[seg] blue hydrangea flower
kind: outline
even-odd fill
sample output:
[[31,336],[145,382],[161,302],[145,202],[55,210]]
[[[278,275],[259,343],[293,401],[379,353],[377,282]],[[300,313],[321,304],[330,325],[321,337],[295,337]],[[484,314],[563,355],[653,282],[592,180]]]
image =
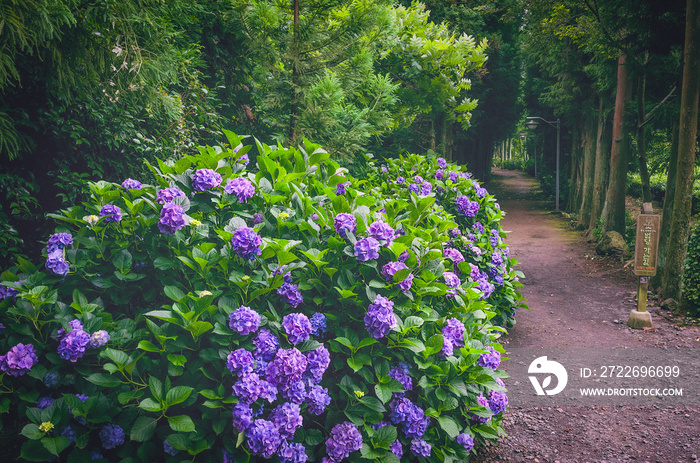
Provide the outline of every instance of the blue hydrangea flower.
[[140,181],[129,178],[127,178],[122,182],[121,186],[126,189],[140,189],[142,188],[142,184]]
[[45,396],[44,397],[40,397],[37,402],[37,407],[42,410],[48,408],[54,401],[53,397]]
[[158,223],[158,227],[161,233],[172,235],[178,230],[182,229],[185,225],[184,213],[181,206],[171,203],[166,203],[161,210],[160,215],[160,219]]
[[14,298],[18,293],[16,289],[2,285],[0,285],[0,300],[4,300],[4,299],[12,297]]
[[308,411],[315,415],[319,415],[323,413],[325,409],[330,403],[331,399],[327,389],[319,385],[314,385],[309,388],[306,399],[305,399],[308,405]]
[[462,433],[457,436],[456,441],[459,444],[463,446],[467,452],[471,451],[471,450],[474,446],[474,441],[472,436],[466,433]]
[[78,330],[73,330],[61,338],[58,348],[58,352],[61,358],[68,361],[75,362],[84,355],[84,353],[90,344],[90,335],[86,332],[80,329]]
[[408,411],[405,421],[403,423],[403,430],[406,437],[417,439],[423,436],[428,427],[430,418],[424,414],[424,410],[415,404],[412,404]]
[[259,375],[255,373],[247,373],[242,375],[238,381],[236,381],[232,387],[232,395],[236,397],[241,401],[248,404],[251,404],[259,398],[261,391],[261,385]]
[[269,458],[274,455],[282,441],[277,427],[270,421],[261,419],[257,419],[249,426],[246,432],[247,444],[250,450],[253,454],[262,456],[265,458]]
[[271,411],[269,418],[275,425],[278,429],[280,436],[284,439],[290,440],[293,439],[295,431],[302,426],[301,408],[297,403],[285,402]]
[[283,317],[282,325],[287,335],[290,342],[295,345],[308,339],[309,339],[312,329],[310,321],[306,315],[299,313],[291,313]]
[[60,436],[68,438],[71,444],[75,443],[75,432],[72,428],[71,426],[66,426],[61,430],[60,435]]
[[249,307],[245,306],[241,306],[229,315],[229,327],[240,334],[247,335],[258,330],[261,322],[261,318],[260,315]]
[[45,265],[46,268],[55,274],[61,276],[66,276],[69,271],[69,263],[64,259],[63,250],[58,249],[48,254],[47,259]]
[[172,202],[175,197],[184,197],[185,193],[178,188],[175,187],[171,188],[167,188],[159,190],[157,194],[157,204],[163,204]]
[[247,179],[242,177],[237,177],[228,181],[224,188],[225,192],[232,195],[235,194],[237,197],[239,203],[246,203],[248,199],[252,198],[255,194],[255,188],[253,184]]
[[411,442],[411,450],[414,455],[421,457],[428,457],[431,455],[431,451],[432,447],[428,442],[423,439],[413,439]]
[[102,429],[99,434],[101,439],[103,448],[107,450],[113,449],[123,444],[125,439],[125,434],[123,430],[120,426],[113,424],[106,424]]
[[28,344],[18,343],[13,347],[4,355],[0,356],[0,371],[3,371],[12,376],[22,376],[32,368],[38,361],[35,348],[32,344]]
[[238,158],[236,162],[239,164],[243,164],[244,167],[246,167],[249,163],[250,162],[249,155],[246,153],[245,153]]
[[403,448],[400,441],[398,439],[391,444],[390,445],[390,450],[400,459],[402,458],[403,454]]
[[299,380],[284,388],[281,393],[282,397],[286,399],[290,402],[297,404],[303,403],[307,395],[307,391],[306,384],[303,380]]
[[403,396],[396,396],[389,404],[389,416],[393,424],[397,425],[401,423],[405,422],[409,414],[412,410],[414,405],[409,399]]
[[233,424],[236,429],[240,432],[245,431],[249,427],[252,422],[252,410],[248,404],[244,402],[238,401],[234,406],[232,412]]
[[479,366],[490,368],[495,370],[499,367],[501,359],[500,353],[490,346],[485,349],[491,353],[481,354],[477,362]]
[[489,393],[489,397],[488,399],[489,407],[495,416],[496,415],[506,410],[508,406],[508,398],[505,392],[492,390]]
[[95,332],[90,336],[90,348],[98,348],[103,346],[110,340],[110,335],[104,330],[99,330]]
[[254,359],[252,354],[244,348],[240,348],[230,352],[227,358],[227,368],[237,376],[253,372],[254,368]]
[[393,302],[383,296],[379,295],[375,298],[373,303],[369,306],[364,318],[366,328],[370,335],[377,339],[385,336],[397,323],[393,310]]
[[334,221],[335,231],[341,236],[345,238],[347,230],[348,231],[354,234],[356,230],[356,218],[352,214],[346,213],[340,213],[335,217]]
[[346,422],[335,425],[331,431],[330,436],[326,442],[326,450],[329,457],[334,461],[339,462],[348,457],[353,452],[362,449],[362,436],[359,430],[353,423],[346,421]]
[[255,357],[268,362],[274,358],[279,348],[279,340],[271,331],[266,328],[262,328],[253,339],[253,342],[256,347],[254,354]]
[[285,301],[295,308],[303,302],[303,297],[298,289],[298,285],[287,282],[285,282],[281,287],[277,289],[277,293],[282,296]]
[[300,443],[290,443],[283,441],[279,449],[277,454],[280,460],[280,463],[304,463],[307,461],[308,457],[305,451],[304,445]]
[[60,374],[56,371],[50,371],[45,374],[44,379],[44,383],[48,387],[52,388],[56,388],[61,385],[61,381]]
[[261,248],[262,244],[262,238],[256,234],[253,229],[246,227],[240,227],[235,230],[231,241],[233,249],[239,257],[250,260],[254,259],[255,255],[260,255],[262,252]]
[[107,204],[102,207],[99,213],[99,217],[105,217],[104,222],[120,222],[122,219],[121,209],[117,206],[112,204]]
[[377,240],[371,237],[367,237],[356,241],[354,248],[354,252],[355,256],[359,262],[364,262],[370,260],[377,259],[379,256],[380,243]]
[[222,180],[221,175],[211,169],[198,169],[193,175],[192,180],[192,184],[193,190],[201,192],[217,187],[221,184]]
[[323,313],[317,312],[312,315],[310,319],[310,324],[311,322],[312,329],[311,333],[315,336],[319,336],[320,337],[324,335],[327,327],[326,317]]
[[51,253],[57,250],[61,250],[73,244],[73,236],[69,233],[56,233],[50,237],[47,243],[47,253]]
[[163,452],[171,456],[175,456],[178,452],[178,450],[173,447],[167,440],[163,440]]

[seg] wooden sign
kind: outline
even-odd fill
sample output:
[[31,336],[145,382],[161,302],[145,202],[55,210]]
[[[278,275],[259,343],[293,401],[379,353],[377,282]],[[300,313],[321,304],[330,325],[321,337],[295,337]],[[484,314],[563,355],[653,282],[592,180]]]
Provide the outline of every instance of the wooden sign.
[[660,226],[660,215],[654,214],[643,214],[638,214],[637,223],[635,251],[634,268],[634,273],[639,276],[652,276],[656,275],[657,269],[657,263],[658,245]]

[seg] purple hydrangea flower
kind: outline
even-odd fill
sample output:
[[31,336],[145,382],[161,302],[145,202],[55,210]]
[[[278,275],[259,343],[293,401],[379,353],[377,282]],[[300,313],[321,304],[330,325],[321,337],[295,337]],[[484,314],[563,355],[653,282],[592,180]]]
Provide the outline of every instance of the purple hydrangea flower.
[[406,279],[402,280],[404,281],[399,282],[399,287],[404,293],[409,291],[412,285],[412,281],[414,276],[413,274],[409,274]]
[[459,212],[467,217],[473,217],[479,212],[480,206],[478,202],[474,202],[469,200],[467,196],[458,196],[455,201]]
[[239,203],[246,203],[248,199],[252,198],[255,194],[255,188],[251,182],[247,179],[242,177],[237,177],[228,181],[224,188],[225,192],[232,195],[235,194],[237,197]]
[[381,273],[385,278],[388,282],[393,281],[393,276],[397,271],[409,268],[402,262],[389,262],[383,266]]
[[420,188],[420,184],[416,183],[412,184],[410,184],[408,188],[411,193],[419,194]]
[[311,333],[315,336],[319,336],[319,337],[323,336],[325,332],[327,327],[326,317],[323,313],[317,312],[312,315],[310,319],[310,324],[311,322],[312,329]]
[[233,424],[236,429],[240,432],[245,431],[249,427],[252,422],[252,410],[249,405],[244,402],[238,401],[234,406],[232,412]]
[[437,159],[437,163],[439,167],[443,169],[447,167],[447,161],[442,157],[438,157]]
[[232,387],[232,395],[237,397],[241,401],[248,404],[251,404],[257,400],[260,396],[261,390],[261,381],[258,374],[254,373],[247,373],[242,375],[238,381],[236,381]]
[[233,250],[235,251],[238,256],[244,259],[252,260],[255,255],[260,255],[262,252],[261,248],[262,244],[262,238],[256,234],[254,230],[243,225],[234,231],[234,235],[231,241]]
[[473,230],[478,232],[481,234],[483,234],[485,230],[484,226],[480,223],[482,222],[475,222],[472,226],[472,228]]
[[236,375],[239,376],[253,372],[254,368],[254,359],[252,354],[244,348],[240,348],[234,351],[231,351],[227,358],[227,368]]
[[444,178],[444,172],[442,169],[438,169],[435,173],[434,176],[435,179],[442,181]]
[[336,195],[344,195],[346,192],[346,187],[350,185],[351,182],[344,182],[336,185],[336,189],[335,191]]
[[290,443],[283,441],[279,449],[277,454],[280,460],[280,463],[304,463],[307,461],[308,457],[305,451],[305,447],[300,443]]
[[73,363],[83,356],[85,351],[90,346],[90,335],[86,332],[80,329],[78,330],[73,330],[61,338],[58,348],[58,353],[62,359],[71,361]]
[[459,178],[457,173],[455,172],[449,172],[448,176],[449,180],[453,183],[457,183],[458,179]]
[[256,358],[259,358],[265,361],[269,361],[273,359],[279,348],[279,340],[271,331],[262,327],[253,340],[253,342],[256,347],[254,354]]
[[105,222],[120,222],[122,219],[121,209],[117,206],[112,204],[107,204],[100,209],[99,216],[101,217],[105,217]]
[[396,396],[389,404],[389,416],[393,424],[397,425],[401,423],[405,422],[414,405],[408,398],[400,396]]
[[505,392],[501,391],[497,391],[491,390],[489,393],[488,403],[490,408],[494,415],[496,415],[506,410],[508,406],[508,398]]
[[388,246],[392,243],[395,237],[395,232],[393,228],[388,224],[382,221],[374,221],[369,227],[369,234],[375,239],[379,241],[383,240],[385,245]]
[[465,327],[462,322],[455,318],[449,318],[446,322],[442,329],[442,333],[444,338],[450,340],[452,344],[460,347],[464,346],[464,337]]
[[501,266],[503,263],[503,257],[501,253],[497,251],[492,254],[491,261],[493,265],[497,266]]
[[411,442],[411,450],[415,456],[430,457],[432,447],[428,442],[423,439],[413,439]]
[[246,153],[244,154],[238,158],[236,162],[243,165],[245,168],[249,163],[250,162],[249,155]]
[[[492,418],[490,417],[485,417],[479,416],[475,414],[470,414],[471,418],[472,421],[478,423],[483,423],[482,424],[487,422]],[[488,409],[490,408],[489,406],[488,399],[482,395],[480,395],[477,399],[477,404]]]
[[502,286],[504,283],[504,279],[502,275],[496,275],[493,279],[495,284],[499,286]]
[[140,181],[129,178],[127,178],[122,182],[121,186],[126,189],[140,189],[142,188],[142,184]]
[[452,248],[445,248],[443,252],[445,258],[451,260],[454,264],[456,269],[459,263],[465,260],[464,257],[459,250]]
[[441,354],[446,357],[449,356],[453,355],[454,351],[454,345],[450,338],[444,338],[443,341],[443,345],[441,350]]
[[[2,285],[0,285],[0,300],[4,300],[4,299],[12,297],[14,298],[18,293],[16,289]],[[3,327],[1,328],[4,328],[4,324]]]
[[[273,403],[277,398],[278,390],[276,386],[269,382],[265,380],[260,380],[260,393],[259,398],[266,399],[269,403]],[[299,402],[303,401],[303,397]]]
[[401,362],[396,366],[392,367],[389,372],[389,376],[394,379],[400,382],[406,391],[412,390],[412,378],[410,377],[408,364]]
[[48,253],[47,259],[45,265],[46,268],[55,274],[61,276],[66,276],[69,271],[69,264],[64,258],[63,251],[59,249]]
[[269,418],[277,428],[282,439],[292,440],[296,431],[296,430],[301,427],[303,421],[301,415],[301,411],[298,404],[289,402],[285,402],[274,409],[270,414]]
[[340,213],[335,217],[334,222],[335,230],[340,236],[345,237],[347,230],[354,234],[356,230],[356,218],[352,214],[346,213]]
[[173,447],[167,440],[163,440],[163,449],[164,453],[169,454],[167,455],[173,456],[177,454],[178,450]]
[[282,391],[282,397],[293,403],[300,404],[305,400],[307,394],[305,381],[301,380],[293,383]]
[[393,311],[393,302],[379,294],[375,299],[373,303],[369,306],[364,318],[365,326],[368,331],[374,338],[378,339],[387,335],[390,330],[398,324]]
[[71,444],[75,443],[75,432],[72,428],[71,426],[66,426],[61,430],[60,435],[60,436],[68,438]]
[[405,178],[402,176],[398,176],[396,180],[396,183],[400,185],[401,185],[405,184]]
[[99,330],[95,332],[90,336],[90,348],[98,348],[103,346],[110,340],[110,335],[104,330]]
[[391,444],[390,445],[390,450],[400,459],[402,458],[403,454],[403,448],[400,441],[398,439]]
[[383,173],[387,173],[388,171],[387,167],[383,165],[381,167],[381,172]]
[[478,365],[496,370],[500,366],[501,357],[500,353],[493,348],[490,346],[485,349],[491,353],[481,354],[478,360]]
[[486,299],[492,294],[496,287],[488,281],[488,277],[485,273],[481,273],[479,279],[478,278],[477,283],[476,289],[483,293],[481,297],[482,299]]
[[452,272],[447,271],[443,273],[443,276],[445,280],[445,284],[450,288],[455,288],[459,287],[461,283],[459,278],[456,274]]
[[270,421],[261,419],[257,419],[249,426],[246,432],[247,442],[249,448],[253,454],[262,456],[265,458],[269,458],[274,455],[281,442],[280,434],[276,426]]
[[379,256],[380,243],[377,240],[371,237],[367,237],[356,241],[354,248],[354,253],[356,257],[359,262],[364,262],[370,260],[377,259]]
[[406,416],[406,419],[403,423],[403,430],[406,437],[417,439],[421,438],[424,434],[428,427],[430,418],[426,416],[422,408],[415,404],[413,404],[410,408]]
[[306,399],[308,406],[308,411],[315,415],[320,415],[330,403],[331,399],[327,389],[319,385],[314,385],[309,388]]
[[462,433],[457,436],[456,441],[459,444],[463,446],[467,452],[471,451],[471,450],[474,446],[474,441],[472,436],[466,433]]
[[109,450],[117,447],[123,444],[125,439],[125,434],[123,430],[120,426],[113,424],[106,424],[102,429],[99,434],[101,439],[103,448]]
[[339,462],[348,457],[353,452],[362,449],[362,436],[359,430],[353,423],[346,421],[346,422],[335,425],[331,431],[330,436],[326,442],[326,447],[327,453],[331,460]]
[[299,313],[291,313],[283,317],[282,325],[287,335],[290,342],[295,345],[308,339],[309,339],[312,328],[309,320],[306,315]]
[[222,181],[221,175],[211,169],[199,169],[192,175],[192,186],[194,190],[202,192],[219,186]]
[[476,194],[478,198],[484,198],[488,192],[487,191],[486,189],[479,186],[477,186],[476,189]]
[[316,349],[309,351],[305,353],[308,362],[307,369],[313,376],[317,383],[322,379],[322,377],[330,363],[330,352],[322,345]]
[[274,360],[268,364],[265,374],[267,380],[279,388],[284,391],[302,379],[302,375],[307,370],[308,360],[296,347],[291,349],[280,349],[276,352]]
[[247,335],[258,330],[261,320],[261,318],[259,314],[247,306],[241,306],[229,315],[229,327],[240,334]]
[[49,407],[54,401],[55,400],[51,397],[47,396],[44,397],[40,397],[37,402],[37,407],[42,410],[43,410]]
[[263,222],[263,217],[262,213],[256,212],[258,213],[254,213],[253,218],[253,224],[255,225],[259,224]]
[[52,388],[56,388],[61,385],[61,379],[59,373],[56,371],[50,371],[45,374],[44,378],[44,382],[46,386]]
[[158,223],[158,227],[161,233],[172,235],[178,230],[182,229],[185,225],[184,213],[181,206],[171,203],[166,203],[161,210],[160,215],[160,219]]
[[[69,324],[71,328],[71,330],[81,330],[83,329],[83,325],[81,321],[76,319],[70,321]],[[62,328],[59,328],[56,335],[59,341],[66,335],[66,331]]]
[[171,188],[167,188],[159,190],[157,194],[157,204],[163,204],[172,202],[175,197],[184,197],[185,193],[178,188],[175,187]]
[[51,253],[57,250],[61,250],[68,246],[73,245],[73,236],[69,233],[56,233],[50,237],[47,243],[47,252]]
[[286,282],[279,288],[278,287],[277,293],[282,296],[284,300],[295,308],[301,303],[303,302],[303,297],[298,289],[298,285]]
[[420,192],[421,196],[427,196],[431,194],[432,190],[432,185],[429,181],[425,181],[421,184],[421,188]]

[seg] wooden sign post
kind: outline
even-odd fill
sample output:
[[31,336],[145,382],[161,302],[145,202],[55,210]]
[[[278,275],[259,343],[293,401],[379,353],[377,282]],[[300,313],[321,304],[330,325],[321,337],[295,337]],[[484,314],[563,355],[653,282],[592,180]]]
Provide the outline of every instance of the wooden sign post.
[[660,225],[660,215],[652,213],[652,204],[644,203],[642,213],[638,215],[635,248],[634,272],[639,278],[637,294],[637,310],[633,310],[628,321],[628,326],[635,328],[652,327],[651,315],[646,311],[647,296],[650,277],[656,275],[657,268],[658,245]]

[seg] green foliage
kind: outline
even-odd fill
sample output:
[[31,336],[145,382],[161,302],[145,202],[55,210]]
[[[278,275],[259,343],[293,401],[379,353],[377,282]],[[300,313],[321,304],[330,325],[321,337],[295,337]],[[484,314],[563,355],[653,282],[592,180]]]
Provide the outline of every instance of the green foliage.
[[700,316],[700,226],[696,225],[691,237],[689,238],[687,252],[684,266],[683,281],[683,290],[682,290],[684,306],[692,316]]
[[[231,313],[245,305],[259,314],[261,325],[280,341],[281,353],[331,353],[328,368],[318,381],[328,390],[332,401],[319,416],[302,404],[303,427],[294,433],[293,441],[304,445],[311,461],[326,455],[325,442],[335,424],[349,421],[359,428],[364,444],[352,461],[396,461],[388,446],[397,438],[404,447],[405,461],[411,459],[404,425],[374,429],[372,425],[388,419],[397,394],[402,392],[430,418],[423,438],[432,445],[431,462],[465,460],[469,454],[453,439],[463,431],[482,441],[502,435],[501,415],[477,404],[477,396],[504,390],[495,379],[506,376],[503,371],[480,366],[477,361],[488,346],[503,351],[496,339],[513,323],[514,308],[522,306],[515,260],[509,257],[499,222],[504,215],[493,198],[456,165],[448,165],[437,175],[440,160],[416,155],[385,163],[387,173],[370,161],[366,179],[351,178],[320,146],[307,141],[297,149],[271,146],[227,132],[228,146],[199,148],[200,154],[148,165],[152,181],[132,190],[107,181],[89,182],[90,200],[50,216],[59,222],[58,232],[72,234],[72,242],[52,248],[47,260],[64,259],[71,267],[65,276],[21,258],[2,274],[0,351],[3,355],[20,342],[35,347],[39,362],[22,376],[9,375],[5,356],[0,361],[0,403],[23,423],[22,459],[45,462],[53,455],[80,462],[97,450],[109,461],[221,461],[224,450],[235,461],[251,460],[251,436],[232,427],[231,409],[246,399],[242,391],[231,395],[233,384],[252,385],[259,377],[239,377],[226,368],[233,351],[255,353],[258,373],[278,386],[276,397],[269,402],[258,397],[251,406],[265,420],[273,408],[291,396],[283,381],[287,372],[268,367],[252,342],[256,335],[231,329]],[[369,306],[382,296],[392,303],[395,325],[384,335],[369,335],[365,321]],[[328,328],[306,339],[294,340],[285,317],[300,313],[309,318],[324,313]],[[378,255],[359,260],[356,244],[371,235],[373,222],[385,223],[398,232],[393,240],[378,239]],[[448,340],[442,328],[452,317],[464,324],[463,345],[455,344],[452,356],[441,354]],[[107,453],[101,450],[105,425],[117,425],[125,431],[125,441]],[[79,350],[81,331],[94,334],[102,330],[110,335],[107,345]],[[432,192],[412,193],[408,184],[398,185],[396,176],[422,175]],[[223,179],[207,188],[193,188],[203,169],[214,169]],[[250,181],[256,193],[243,199],[232,193],[228,180]],[[355,218],[357,231],[339,235],[335,224],[342,212]],[[464,215],[455,203],[461,195],[479,206],[473,217]],[[254,233],[262,240],[247,247],[238,245],[239,232]],[[406,363],[411,384],[398,382],[392,369]],[[407,266],[387,280],[383,266],[399,260]],[[121,220],[113,221],[103,210],[107,204],[121,207]],[[176,187],[185,193],[168,204],[161,191]],[[448,246],[463,253],[464,261],[457,264],[445,256]],[[447,286],[448,272],[459,268],[459,286]],[[303,300],[294,302],[283,293],[298,290]],[[182,215],[182,221],[167,222],[168,211]],[[163,453],[164,440],[177,452],[173,457]],[[257,169],[246,170],[247,157],[257,161]],[[37,406],[46,396],[54,400],[46,409]],[[485,424],[475,425],[473,415],[489,418]],[[74,432],[75,441],[66,438],[68,425]]]

